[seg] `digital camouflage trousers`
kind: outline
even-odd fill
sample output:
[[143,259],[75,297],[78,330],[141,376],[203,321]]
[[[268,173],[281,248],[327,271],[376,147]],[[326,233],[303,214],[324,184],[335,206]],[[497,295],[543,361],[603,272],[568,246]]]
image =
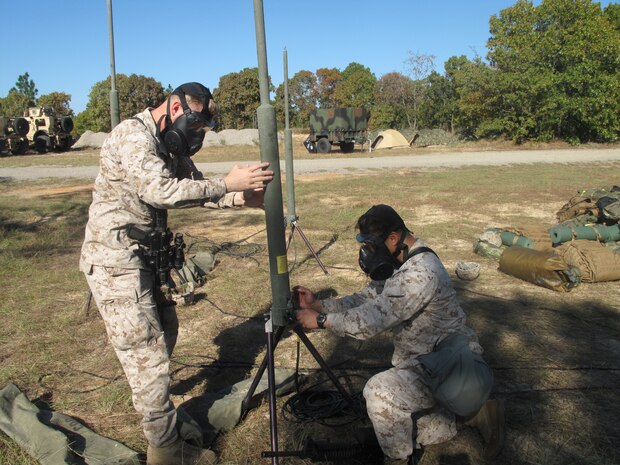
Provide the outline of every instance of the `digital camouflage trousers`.
[[122,269],[99,266],[91,266],[86,278],[94,299],[105,324],[107,334],[125,373],[131,389],[133,405],[142,418],[142,422],[144,433],[150,445],[157,447],[169,445],[179,437],[175,428],[177,421],[177,412],[169,397],[170,382],[169,369],[169,358],[174,348],[178,332],[178,321],[174,304],[167,301],[159,289],[154,289],[152,272],[136,269]]
[[[395,367],[378,374],[369,379],[364,388],[363,394],[366,401],[367,410],[379,443],[385,455],[394,459],[405,459],[413,453],[414,441],[422,445],[434,444],[446,441],[454,437],[457,432],[454,414],[438,407],[430,413],[420,417],[417,413],[434,407],[436,403],[429,389],[422,381],[415,367],[399,368]],[[415,426],[413,418],[418,417]]]

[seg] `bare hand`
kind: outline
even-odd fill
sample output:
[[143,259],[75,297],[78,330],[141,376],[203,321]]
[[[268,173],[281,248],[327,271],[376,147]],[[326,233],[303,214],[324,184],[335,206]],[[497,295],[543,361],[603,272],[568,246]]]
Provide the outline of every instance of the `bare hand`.
[[227,188],[227,192],[238,192],[250,189],[254,189],[263,188],[265,184],[273,179],[273,171],[265,170],[269,165],[268,161],[263,163],[241,167],[236,164],[224,179]]
[[242,194],[244,203],[242,204],[248,207],[257,208],[264,208],[264,202],[265,188],[259,188],[257,189],[252,189],[244,190]]
[[316,319],[318,314],[318,312],[314,310],[310,309],[301,309],[296,312],[296,318],[303,328],[308,329],[317,329],[318,327]]
[[293,289],[293,298],[299,308],[304,309],[311,309],[318,312],[322,310],[322,305],[320,301],[316,299],[316,296],[308,288],[301,286],[294,286]]

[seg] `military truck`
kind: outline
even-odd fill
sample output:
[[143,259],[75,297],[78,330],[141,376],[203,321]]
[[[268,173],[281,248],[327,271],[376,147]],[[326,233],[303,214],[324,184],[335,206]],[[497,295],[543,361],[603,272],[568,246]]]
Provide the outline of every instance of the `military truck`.
[[67,151],[71,145],[72,141],[71,131],[73,130],[73,121],[71,117],[67,116],[57,117],[53,109],[46,107],[29,107],[27,114],[30,124],[30,129],[28,136],[34,149],[39,153],[45,153],[52,150],[61,151]]
[[27,119],[21,117],[17,118],[10,118],[0,117],[0,155],[10,151],[12,154],[19,155],[25,154],[29,145],[27,137],[29,130],[29,124]]
[[312,153],[329,153],[333,145],[338,145],[342,153],[348,153],[353,152],[356,143],[361,144],[365,143],[367,139],[367,111],[362,108],[334,108],[332,109],[319,109],[313,110],[310,114],[310,133],[304,144],[308,151]]

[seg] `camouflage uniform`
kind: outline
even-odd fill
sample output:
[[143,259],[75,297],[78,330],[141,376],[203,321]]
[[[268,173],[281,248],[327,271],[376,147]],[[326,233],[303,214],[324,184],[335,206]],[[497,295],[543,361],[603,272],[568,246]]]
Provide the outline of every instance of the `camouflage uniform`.
[[[439,259],[431,252],[417,254],[408,260],[383,283],[374,282],[359,293],[338,299],[327,299],[322,301],[324,311],[329,314],[327,321],[330,329],[339,336],[349,336],[359,339],[367,339],[387,329],[392,329],[394,344],[392,362],[393,368],[372,377],[364,388],[367,410],[383,452],[393,459],[404,459],[413,453],[415,432],[412,416],[436,405],[431,392],[421,379],[421,367],[417,357],[432,351],[436,343],[451,333],[460,333],[469,338],[471,351],[481,354],[482,349],[474,332],[466,324],[466,317],[458,302],[448,274]],[[417,421],[417,434],[415,441],[423,445],[438,443],[451,439],[456,433],[455,419],[452,413],[436,408],[432,413],[420,417]],[[426,244],[418,239],[412,251]]]
[[134,406],[143,417],[144,434],[152,446],[165,447],[177,439],[177,413],[169,397],[169,358],[176,342],[178,323],[174,304],[166,300],[160,290],[154,286],[154,275],[148,266],[137,242],[127,236],[129,225],[138,225],[148,228],[154,225],[154,209],[164,209],[201,206],[215,201],[219,207],[232,206],[234,193],[226,194],[225,180],[217,178],[204,179],[188,156],[165,160],[158,156],[155,123],[148,108],[133,119],[124,120],[112,131],[102,146],[99,174],[96,179],[80,260],[80,269],[85,275],[106,327],[109,338],[130,384]]

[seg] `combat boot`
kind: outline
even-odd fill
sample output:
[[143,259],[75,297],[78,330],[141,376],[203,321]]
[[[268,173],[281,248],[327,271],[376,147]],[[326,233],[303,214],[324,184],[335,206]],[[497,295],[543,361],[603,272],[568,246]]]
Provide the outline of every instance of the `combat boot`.
[[416,444],[414,448],[413,454],[407,458],[403,459],[394,459],[387,456],[388,455],[384,456],[383,465],[418,465],[422,457],[423,453],[423,449],[421,445]]
[[499,399],[491,399],[486,401],[483,406],[476,415],[464,424],[475,427],[480,433],[483,438],[486,445],[484,452],[485,458],[493,458],[500,454],[503,447],[505,434],[504,429],[504,419],[505,413],[503,400]]
[[409,458],[403,459],[394,459],[390,458],[387,456],[385,456],[383,461],[383,465],[409,465]]
[[217,459],[216,455],[213,451],[206,449],[202,449],[192,445],[179,438],[179,439],[170,445],[165,447],[159,447],[149,446],[147,452],[147,465],[213,465],[217,463]]

